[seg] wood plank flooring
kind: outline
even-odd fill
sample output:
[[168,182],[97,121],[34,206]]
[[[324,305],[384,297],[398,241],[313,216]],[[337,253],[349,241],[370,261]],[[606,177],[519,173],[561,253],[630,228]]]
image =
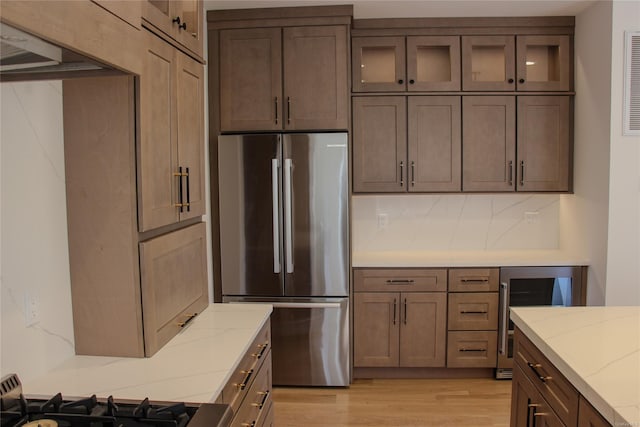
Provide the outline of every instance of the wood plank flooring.
[[328,426],[336,427],[343,426],[425,426],[477,427],[492,426],[508,427],[509,423],[511,394],[511,381],[483,379],[385,379],[357,380],[348,388],[296,388],[274,387],[275,427]]

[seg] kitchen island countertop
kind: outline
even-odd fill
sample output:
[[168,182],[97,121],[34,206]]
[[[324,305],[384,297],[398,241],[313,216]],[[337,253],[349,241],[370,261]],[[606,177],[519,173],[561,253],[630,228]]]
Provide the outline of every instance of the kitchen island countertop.
[[608,422],[617,427],[640,426],[640,307],[511,307],[511,318],[517,327],[526,335],[575,387],[602,415]]
[[66,397],[85,397],[94,394],[103,398],[113,395],[116,399],[128,399],[141,400],[148,396],[150,400],[196,403],[213,402],[217,397],[262,327],[269,318],[273,307],[268,304],[211,304],[182,331],[150,358],[136,358],[89,356],[74,356],[44,376],[22,383],[24,395],[41,395],[50,396],[60,392]]

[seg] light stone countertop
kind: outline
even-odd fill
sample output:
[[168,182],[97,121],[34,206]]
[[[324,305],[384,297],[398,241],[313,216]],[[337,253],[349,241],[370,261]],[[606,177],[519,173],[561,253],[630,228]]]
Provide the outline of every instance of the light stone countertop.
[[352,255],[352,267],[382,267],[397,268],[420,267],[497,267],[520,266],[576,266],[589,265],[589,260],[584,257],[559,250],[544,250],[474,251],[398,251],[374,252],[354,251]]
[[211,304],[182,331],[150,358],[135,358],[88,356],[74,356],[44,376],[22,384],[24,394],[32,396],[38,395],[51,396],[59,392],[65,397],[85,397],[95,394],[99,397],[105,398],[112,394],[114,398],[141,400],[148,396],[150,400],[195,403],[213,402],[217,397],[262,327],[269,318],[272,311],[271,304]]
[[512,307],[511,318],[518,327],[567,378],[582,395],[615,427],[640,427],[640,307]]

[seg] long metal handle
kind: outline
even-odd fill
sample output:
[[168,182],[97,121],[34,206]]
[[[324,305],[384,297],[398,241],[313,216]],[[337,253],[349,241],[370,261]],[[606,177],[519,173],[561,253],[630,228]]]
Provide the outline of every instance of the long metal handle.
[[293,248],[292,205],[292,178],[291,174],[292,164],[292,159],[284,159],[285,177],[284,175],[285,183],[285,231],[286,269],[286,273],[293,273],[294,269],[293,256],[292,252]]
[[341,308],[341,303],[337,302],[333,303],[311,302],[304,302],[294,303],[284,302],[280,303],[276,302],[270,304],[275,308],[319,308],[317,309],[324,308],[333,308],[337,309]]
[[278,122],[278,98],[276,95],[275,100],[275,123],[277,126]]
[[413,161],[411,161],[411,185],[414,186],[415,186],[415,162]]
[[289,97],[287,97],[287,123],[289,124],[291,121],[291,98]]
[[508,173],[509,186],[512,186],[513,184],[513,161],[509,161],[509,175]]
[[404,301],[404,323],[406,326],[407,322],[407,298],[405,298]]
[[490,280],[487,278],[472,278],[466,279],[468,278],[462,278],[460,281],[463,283],[486,283]]
[[396,323],[397,306],[397,302],[396,298],[394,298],[393,307],[393,325],[397,324]]
[[186,170],[186,200],[187,200],[186,204],[187,212],[190,212],[190,174],[189,167],[187,167]]
[[280,250],[280,242],[279,219],[279,195],[278,158],[272,160],[272,218],[273,240],[273,273],[281,273]]
[[403,187],[404,185],[404,163],[402,160],[400,163],[400,186]]
[[487,350],[483,348],[474,349],[470,348],[471,349],[464,348],[462,348],[457,351],[462,352],[486,352]]
[[489,312],[485,311],[467,311],[463,310],[459,312],[461,313],[459,314],[486,314]]
[[183,177],[182,167],[179,167],[177,173],[173,173],[173,177],[178,177],[178,196],[179,202],[173,205],[176,207],[179,207],[181,212],[185,211],[184,210],[183,194],[182,187],[182,175]]
[[387,285],[388,284],[410,284],[414,283],[414,280],[412,279],[390,279],[386,280]]
[[500,354],[505,355],[507,350],[506,348],[507,344],[508,314],[508,306],[507,302],[508,298],[508,283],[504,282],[500,282],[500,297],[501,315],[499,328],[500,344],[499,350]]
[[521,171],[520,176],[520,185],[523,186],[524,186],[525,180],[524,182],[525,166],[524,161],[521,161],[520,166]]

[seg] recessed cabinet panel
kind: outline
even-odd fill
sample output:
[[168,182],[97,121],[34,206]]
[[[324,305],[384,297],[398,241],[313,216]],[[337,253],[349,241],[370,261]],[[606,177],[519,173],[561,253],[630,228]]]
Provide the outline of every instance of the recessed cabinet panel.
[[407,37],[407,87],[409,91],[460,91],[460,40],[458,36],[424,36],[422,37]]
[[461,190],[461,102],[459,96],[410,96],[408,100],[408,171],[408,191],[436,192],[438,191],[457,192]]
[[464,96],[463,101],[463,191],[513,191],[515,187],[515,127],[516,123],[515,110],[515,96]]
[[463,90],[468,91],[477,90],[512,91],[516,89],[515,80],[515,42],[513,36],[462,36],[462,68]]
[[572,124],[570,111],[570,96],[519,96],[517,101],[518,105],[517,144],[517,191],[569,191],[571,171],[570,152],[570,135]]
[[400,293],[354,293],[354,367],[393,367],[398,366],[399,358],[399,348],[398,344],[400,324],[399,315]]
[[517,89],[523,91],[538,91],[542,90],[555,91],[570,91],[570,75],[571,71],[570,54],[570,45],[569,36],[556,35],[554,36],[517,36],[517,72],[518,76]]
[[283,128],[282,70],[281,28],[261,28],[255,29],[220,30],[220,100],[221,130],[226,131],[255,130],[279,130]]
[[401,96],[391,97],[353,97],[353,184],[355,192],[393,192],[406,191],[406,98]]
[[401,293],[401,309],[400,358],[400,367],[444,367],[446,360],[446,307],[447,293]]
[[405,37],[352,37],[352,91],[357,92],[366,92],[404,91],[406,87],[405,58]]
[[201,0],[148,0],[142,4],[143,17],[145,27],[152,29],[155,32],[159,32],[170,37],[202,58],[203,43],[202,42],[203,33],[202,28],[202,21],[203,5]]

